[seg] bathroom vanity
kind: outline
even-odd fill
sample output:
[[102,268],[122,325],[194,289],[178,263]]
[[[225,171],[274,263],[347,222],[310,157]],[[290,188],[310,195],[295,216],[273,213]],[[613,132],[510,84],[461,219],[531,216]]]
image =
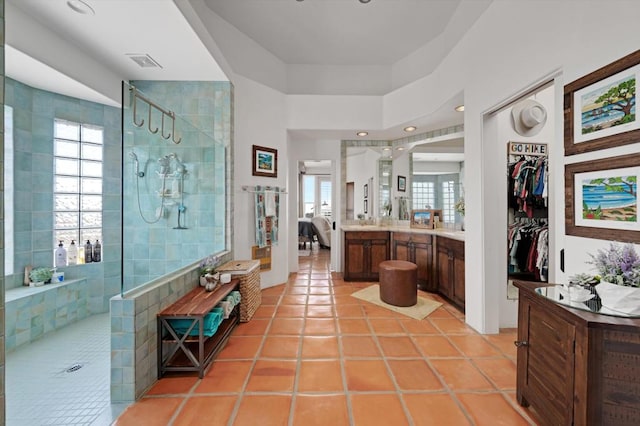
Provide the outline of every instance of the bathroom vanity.
[[463,311],[465,301],[464,232],[441,229],[425,229],[402,226],[345,225],[341,227],[344,234],[344,259],[343,271],[345,281],[378,281],[379,277],[378,264],[386,260],[406,260],[418,265],[418,285],[421,290],[440,293]]

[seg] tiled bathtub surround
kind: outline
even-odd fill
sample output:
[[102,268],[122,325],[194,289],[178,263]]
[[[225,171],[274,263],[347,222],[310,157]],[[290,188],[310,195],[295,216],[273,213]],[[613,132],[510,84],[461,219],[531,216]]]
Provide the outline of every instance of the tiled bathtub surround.
[[61,328],[69,324],[88,316],[89,287],[85,279],[76,279],[57,284],[51,284],[33,288],[29,287],[16,288],[8,290],[5,295],[5,339],[6,351],[10,352],[22,345],[30,343],[40,338],[47,333]]

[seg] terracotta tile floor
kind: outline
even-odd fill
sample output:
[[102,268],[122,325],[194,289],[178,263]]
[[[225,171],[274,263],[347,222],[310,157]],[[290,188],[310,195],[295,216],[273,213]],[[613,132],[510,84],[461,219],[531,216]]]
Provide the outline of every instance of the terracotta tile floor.
[[464,315],[447,303],[423,320],[418,321],[354,298],[350,294],[372,283],[345,283],[339,275],[329,273],[329,252],[315,248],[311,256],[299,258],[299,272],[291,276],[288,283],[263,290],[263,303],[250,322],[239,325],[202,381],[195,375],[166,377],[160,380],[138,401],[127,409],[116,421],[116,425],[344,425],[536,425],[529,413],[515,403],[515,330],[507,330],[495,336],[481,336],[464,324]]

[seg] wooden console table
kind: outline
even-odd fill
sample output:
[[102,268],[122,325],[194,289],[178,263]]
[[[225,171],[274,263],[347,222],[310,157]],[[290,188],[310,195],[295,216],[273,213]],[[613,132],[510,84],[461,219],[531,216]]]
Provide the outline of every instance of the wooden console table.
[[628,426],[640,424],[640,319],[614,317],[585,311],[559,304],[547,298],[545,289],[535,290],[549,284],[521,281],[513,281],[519,291],[518,339],[515,343],[518,348],[517,357],[517,384],[516,397],[521,406],[532,406],[541,425],[603,425]]
[[[166,372],[177,371],[197,371],[199,378],[203,377],[205,370],[218,352],[222,349],[239,320],[239,303],[235,306],[228,319],[223,320],[214,335],[209,337],[204,335],[204,317],[223,300],[230,292],[239,288],[240,280],[234,279],[230,283],[224,284],[214,292],[208,292],[202,287],[197,287],[159,313],[157,317],[158,327],[158,378],[162,377]],[[176,332],[169,321],[178,319],[191,320],[187,331],[183,334]],[[198,336],[189,335],[190,330],[198,330]]]

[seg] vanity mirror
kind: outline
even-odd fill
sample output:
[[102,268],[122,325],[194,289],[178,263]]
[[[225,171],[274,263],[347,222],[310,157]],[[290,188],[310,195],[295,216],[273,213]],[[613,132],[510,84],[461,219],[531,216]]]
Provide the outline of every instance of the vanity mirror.
[[342,155],[343,161],[342,180],[345,184],[342,189],[344,201],[341,214],[343,220],[353,220],[363,215],[367,218],[385,217],[385,212],[389,212],[391,204],[391,185],[393,174],[391,141],[342,141]]
[[[452,207],[462,194],[462,185],[464,173],[464,142],[462,125],[414,136],[409,139],[390,141],[372,141],[348,140],[342,141],[342,155],[343,163],[341,181],[346,183],[342,186],[342,199],[341,220],[353,220],[363,213],[368,218],[388,218],[410,220],[410,211],[416,209],[443,209],[443,222],[455,223],[462,220]],[[365,199],[363,189],[366,184],[368,188],[366,215],[363,210]],[[402,190],[396,184],[400,175],[402,179]]]

